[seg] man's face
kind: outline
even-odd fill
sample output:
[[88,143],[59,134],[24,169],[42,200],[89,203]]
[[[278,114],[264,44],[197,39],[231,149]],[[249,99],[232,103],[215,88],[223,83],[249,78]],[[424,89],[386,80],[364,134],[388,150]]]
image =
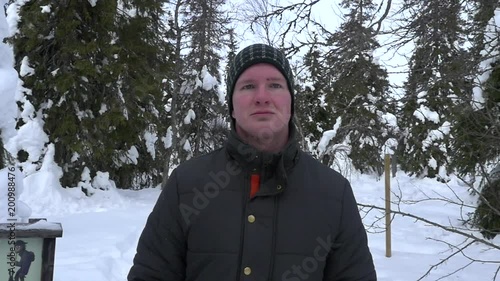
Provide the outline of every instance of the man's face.
[[291,114],[291,95],[287,85],[287,81],[281,72],[272,65],[263,63],[256,64],[246,69],[239,77],[235,84],[233,95],[233,109],[232,116],[236,121],[237,128],[254,137],[268,137],[284,131],[288,132],[288,125]]
[[21,246],[20,245],[16,245],[15,248],[15,252],[20,252],[21,248]]

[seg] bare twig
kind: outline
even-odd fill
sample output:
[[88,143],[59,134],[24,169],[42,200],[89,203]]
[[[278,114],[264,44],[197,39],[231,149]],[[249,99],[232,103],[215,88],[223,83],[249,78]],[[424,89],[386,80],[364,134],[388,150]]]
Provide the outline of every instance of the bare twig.
[[[500,250],[500,246],[486,240],[465,232],[459,230],[454,227],[450,227],[437,223],[416,215],[404,212],[398,211],[391,211],[391,213],[397,214],[405,217],[409,217],[414,219],[418,221],[424,222],[430,225],[440,228],[449,232],[455,233],[474,240],[474,242],[479,242],[484,244],[495,249]],[[377,209],[378,210],[385,211],[385,208],[377,206],[359,203],[358,202],[358,206],[369,208]]]
[[383,20],[388,16],[391,6],[392,0],[388,0],[387,6],[385,11],[384,13],[378,21],[369,26],[369,28],[373,28],[374,25],[377,25],[377,29],[375,30],[375,34],[378,34],[380,31]]

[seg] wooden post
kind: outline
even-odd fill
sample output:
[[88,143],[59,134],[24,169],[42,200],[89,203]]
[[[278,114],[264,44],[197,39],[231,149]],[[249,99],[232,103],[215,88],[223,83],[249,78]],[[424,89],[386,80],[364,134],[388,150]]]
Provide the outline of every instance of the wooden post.
[[394,154],[393,153],[391,161],[392,169],[392,176],[393,178],[396,177],[397,171],[397,156],[398,155]]
[[386,257],[391,257],[392,255],[391,242],[391,214],[390,201],[391,203],[390,194],[390,181],[391,173],[390,175],[391,162],[391,158],[389,154],[385,154],[385,211],[386,233]]

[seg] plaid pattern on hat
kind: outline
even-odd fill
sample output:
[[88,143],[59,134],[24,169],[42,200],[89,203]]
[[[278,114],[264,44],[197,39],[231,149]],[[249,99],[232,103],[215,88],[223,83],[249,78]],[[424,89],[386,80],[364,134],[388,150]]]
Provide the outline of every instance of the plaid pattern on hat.
[[293,90],[293,83],[294,79],[291,67],[290,67],[289,62],[285,56],[280,50],[265,44],[255,44],[247,47],[240,51],[229,64],[229,69],[227,75],[227,91],[229,110],[231,116],[233,109],[232,97],[235,84],[239,77],[245,70],[253,65],[260,63],[268,63],[276,67],[284,76],[287,81],[288,88],[291,94],[292,106],[291,104],[292,116],[293,114],[294,97]]

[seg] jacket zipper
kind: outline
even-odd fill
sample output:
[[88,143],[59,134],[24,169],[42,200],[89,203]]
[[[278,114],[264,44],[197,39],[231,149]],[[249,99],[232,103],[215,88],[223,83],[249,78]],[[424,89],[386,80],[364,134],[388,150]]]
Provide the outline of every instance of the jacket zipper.
[[244,240],[245,226],[245,221],[246,209],[250,190],[249,192],[251,181],[250,183],[250,178],[247,173],[245,176],[245,182],[243,194],[242,199],[242,203],[244,207],[242,211],[241,223],[240,232],[240,243],[239,248],[238,267],[237,272],[235,281],[236,280],[240,280],[241,270],[242,264]]

